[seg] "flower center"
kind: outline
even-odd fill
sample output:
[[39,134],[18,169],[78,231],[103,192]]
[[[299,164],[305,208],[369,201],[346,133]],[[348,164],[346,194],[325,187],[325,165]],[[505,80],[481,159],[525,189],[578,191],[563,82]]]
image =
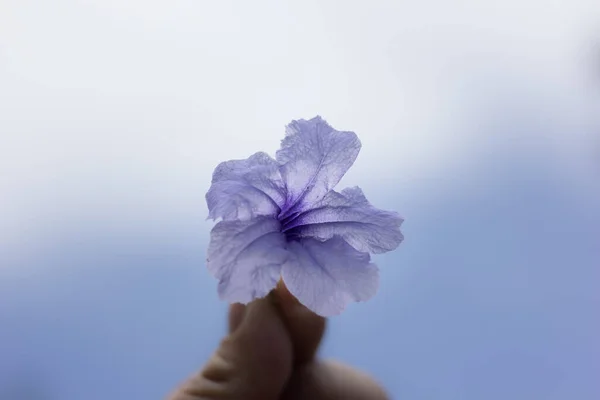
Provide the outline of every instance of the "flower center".
[[302,216],[303,212],[298,210],[294,210],[293,207],[284,212],[280,213],[277,218],[281,225],[281,232],[285,234],[286,238],[288,241],[296,239],[298,233],[296,229],[294,229],[301,225],[300,217]]

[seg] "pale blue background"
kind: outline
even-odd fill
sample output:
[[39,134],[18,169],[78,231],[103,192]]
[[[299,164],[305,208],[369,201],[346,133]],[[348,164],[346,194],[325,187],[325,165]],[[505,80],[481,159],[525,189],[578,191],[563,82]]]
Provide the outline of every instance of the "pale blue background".
[[371,372],[399,399],[523,399],[592,400],[600,397],[600,291],[600,147],[598,54],[593,45],[598,7],[583,1],[548,6],[534,1],[459,7],[376,1],[368,8],[356,2],[255,3],[225,1],[220,3],[62,0],[53,2],[7,0],[0,5],[0,343],[0,400],[159,399],[204,362],[224,332],[226,305],[217,300],[214,281],[203,267],[209,229],[203,197],[216,162],[276,148],[287,120],[321,114],[336,127],[356,130],[363,142],[363,152],[342,185],[360,185],[375,205],[402,213],[406,240],[396,252],[375,258],[381,269],[381,289],[373,301],[353,306],[331,321],[321,355],[338,358]]
[[[423,204],[403,200],[402,194],[390,194],[386,202],[409,211],[405,227],[406,241],[398,252],[379,258],[383,280],[379,295],[368,303],[350,308],[345,314],[332,320],[322,355],[336,357],[364,368],[376,375],[397,398],[424,399],[594,399],[600,392],[597,378],[600,365],[598,306],[600,214],[598,207],[582,207],[538,166],[520,163],[509,165],[503,159],[480,163],[481,173],[477,177],[451,178],[438,197]],[[9,260],[12,268],[22,269],[27,278],[2,280],[1,378],[4,384],[14,379],[37,379],[57,399],[98,399],[157,398],[204,361],[223,332],[225,306],[216,300],[213,283],[202,267],[202,250],[207,239],[199,224],[182,218],[170,229],[149,239],[142,231],[139,237],[111,237],[106,230],[95,232],[91,221],[61,237],[48,238],[50,250],[33,254],[21,254]],[[52,271],[64,268],[59,276]]]

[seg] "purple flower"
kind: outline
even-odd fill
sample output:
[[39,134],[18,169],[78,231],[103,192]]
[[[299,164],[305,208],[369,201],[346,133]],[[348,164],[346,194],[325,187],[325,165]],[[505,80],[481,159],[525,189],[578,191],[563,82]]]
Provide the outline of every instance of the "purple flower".
[[219,280],[218,291],[221,298],[230,302],[248,303],[254,299],[266,296],[281,278],[290,292],[305,306],[323,316],[338,314],[352,301],[365,301],[374,295],[378,287],[378,269],[370,260],[370,253],[382,253],[395,249],[403,239],[400,229],[402,219],[397,213],[380,210],[372,206],[358,187],[348,188],[338,192],[332,190],[355,160],[362,146],[355,133],[336,131],[319,116],[309,120],[294,121],[286,127],[286,135],[274,159],[265,153],[259,152],[244,160],[234,160],[221,163],[214,171],[211,187],[206,195],[210,219],[223,219],[212,228],[207,261],[208,270]]

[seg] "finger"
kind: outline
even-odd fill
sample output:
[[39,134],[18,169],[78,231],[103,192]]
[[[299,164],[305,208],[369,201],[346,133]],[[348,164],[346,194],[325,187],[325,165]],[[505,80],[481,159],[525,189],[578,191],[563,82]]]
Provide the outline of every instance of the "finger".
[[228,318],[228,325],[229,329],[228,332],[230,333],[234,332],[238,328],[242,321],[245,314],[246,309],[246,305],[238,303],[230,305],[229,309]]
[[292,375],[284,393],[280,399],[285,400],[336,400],[340,399],[349,400],[389,400],[388,396],[381,386],[371,377],[364,373],[341,363],[333,361],[320,361],[307,364],[296,369]]
[[232,314],[242,313],[241,322],[235,322],[238,317],[231,316],[230,320],[236,329],[225,338],[202,371],[187,382],[169,399],[174,400],[201,400],[224,399],[273,400],[278,399],[286,382],[291,375],[293,356],[290,337],[277,309],[268,298],[257,300],[244,308],[232,307]]
[[325,332],[326,322],[325,318],[319,316],[306,308],[291,294],[282,281],[280,281],[272,295],[281,312],[285,324],[290,334],[294,351],[294,362],[296,365],[305,363],[313,359]]

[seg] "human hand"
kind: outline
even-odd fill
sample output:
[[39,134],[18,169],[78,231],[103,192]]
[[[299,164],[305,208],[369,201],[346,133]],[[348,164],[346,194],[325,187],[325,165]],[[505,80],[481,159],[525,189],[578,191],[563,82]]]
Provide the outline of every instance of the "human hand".
[[384,390],[369,376],[346,365],[332,361],[321,361],[314,358],[325,329],[325,319],[316,315],[297,302],[284,286],[280,285],[275,291],[265,298],[254,301],[247,306],[234,304],[229,309],[229,332],[206,365],[171,395],[168,400],[328,400],[388,400]]

